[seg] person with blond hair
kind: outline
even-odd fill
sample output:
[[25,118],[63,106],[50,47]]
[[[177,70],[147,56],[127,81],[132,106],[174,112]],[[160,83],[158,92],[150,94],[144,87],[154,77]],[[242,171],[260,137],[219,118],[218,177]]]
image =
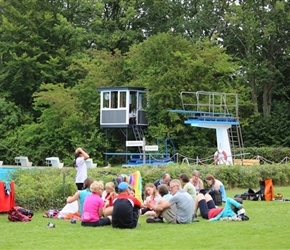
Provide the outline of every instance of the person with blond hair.
[[102,193],[104,189],[104,186],[102,181],[94,181],[90,186],[91,194],[87,196],[84,203],[83,212],[81,219],[81,225],[84,226],[98,227],[99,226],[111,225],[112,220],[111,216],[105,217],[103,216],[104,212],[103,210],[104,206],[104,202],[101,198]]
[[151,217],[146,220],[146,222],[151,223],[163,223],[163,221],[160,217],[164,218],[168,223],[177,224],[183,224],[192,222],[193,208],[194,206],[193,199],[190,194],[188,194],[184,189],[183,191],[181,183],[179,179],[174,179],[170,181],[170,192],[173,196],[169,199],[160,200],[157,205],[148,204],[148,206],[154,210],[159,217]]
[[117,195],[115,191],[115,184],[112,182],[107,182],[105,186],[106,190],[104,192],[104,216],[107,216],[112,215],[113,207],[113,201]]

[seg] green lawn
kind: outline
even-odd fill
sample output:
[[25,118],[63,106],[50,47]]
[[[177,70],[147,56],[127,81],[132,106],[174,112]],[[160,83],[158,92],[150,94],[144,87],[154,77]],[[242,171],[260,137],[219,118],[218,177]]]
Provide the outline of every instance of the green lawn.
[[[286,202],[274,201],[270,202],[260,201],[245,201],[245,208],[250,220],[242,222],[223,221],[213,222],[209,222],[199,217],[200,222],[187,225],[153,224],[146,224],[145,217],[141,217],[139,221],[141,225],[137,228],[132,230],[126,230],[114,229],[109,226],[101,228],[86,228],[80,226],[79,220],[76,225],[63,220],[43,218],[44,212],[39,212],[35,214],[31,222],[25,223],[17,223],[9,222],[7,218],[7,214],[0,214],[0,227],[1,231],[0,244],[0,250],[13,249],[81,249],[179,249],[285,249],[290,249],[290,202]],[[275,193],[282,193],[285,198],[290,198],[290,187],[275,187]],[[236,194],[242,193],[246,190],[227,190],[228,197],[232,197]],[[47,228],[46,226],[49,221],[55,224],[57,228]]]

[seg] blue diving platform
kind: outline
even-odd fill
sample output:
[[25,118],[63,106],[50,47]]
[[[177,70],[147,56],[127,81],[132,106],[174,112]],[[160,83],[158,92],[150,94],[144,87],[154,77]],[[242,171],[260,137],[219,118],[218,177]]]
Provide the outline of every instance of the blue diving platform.
[[226,119],[228,120],[220,119],[203,119],[205,120],[197,119],[189,119],[183,122],[186,124],[188,124],[194,126],[198,126],[203,127],[203,125],[208,125],[210,121],[211,126],[212,125],[239,125],[240,123],[234,120]]
[[[234,145],[234,137],[237,137],[238,145],[236,148],[242,148],[242,141],[239,128],[240,124],[238,116],[238,95],[233,93],[207,92],[203,91],[193,92],[188,92],[184,91],[180,93],[183,110],[169,110],[169,112],[182,114],[186,117],[184,123],[196,127],[207,128],[216,130],[217,146],[217,152],[214,154],[221,155],[221,159],[215,160],[217,164],[233,164],[232,152],[232,148]],[[234,136],[232,127],[236,127],[237,136]]]

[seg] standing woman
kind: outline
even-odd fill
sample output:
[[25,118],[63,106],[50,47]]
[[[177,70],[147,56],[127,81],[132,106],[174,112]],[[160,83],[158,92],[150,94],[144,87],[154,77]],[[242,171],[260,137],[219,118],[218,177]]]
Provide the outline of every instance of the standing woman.
[[77,172],[76,175],[76,185],[78,190],[82,190],[84,181],[87,177],[87,168],[85,162],[89,157],[89,156],[86,151],[82,148],[77,148],[75,152],[75,157],[74,164]]

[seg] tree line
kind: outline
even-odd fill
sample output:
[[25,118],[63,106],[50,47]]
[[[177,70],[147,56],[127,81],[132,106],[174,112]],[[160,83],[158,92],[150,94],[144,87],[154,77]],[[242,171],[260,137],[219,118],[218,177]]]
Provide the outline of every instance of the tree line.
[[147,112],[150,126],[146,132],[147,142],[153,141],[157,138],[173,138],[176,149],[181,153],[193,157],[214,146],[215,138],[214,132],[190,127],[183,124],[183,116],[167,112],[171,109],[181,109],[181,102],[178,94],[182,91],[213,91],[239,94],[239,112],[245,147],[290,147],[289,119],[289,65],[289,44],[290,5],[289,1],[254,1],[162,0],[143,1],[131,0],[73,0],[69,1],[59,0],[42,1],[38,0],[0,0],[0,112],[1,116],[0,131],[0,155],[2,160],[11,164],[16,155],[26,155],[37,165],[43,165],[46,157],[54,155],[64,160],[66,165],[71,165],[74,149],[79,146],[84,146],[99,165],[104,164],[103,152],[107,149],[111,151],[121,151],[124,146],[120,141],[116,130],[110,142],[105,140],[105,132],[99,125],[99,106],[100,98],[96,88],[107,86],[129,86],[144,87],[150,91],[150,102]]

